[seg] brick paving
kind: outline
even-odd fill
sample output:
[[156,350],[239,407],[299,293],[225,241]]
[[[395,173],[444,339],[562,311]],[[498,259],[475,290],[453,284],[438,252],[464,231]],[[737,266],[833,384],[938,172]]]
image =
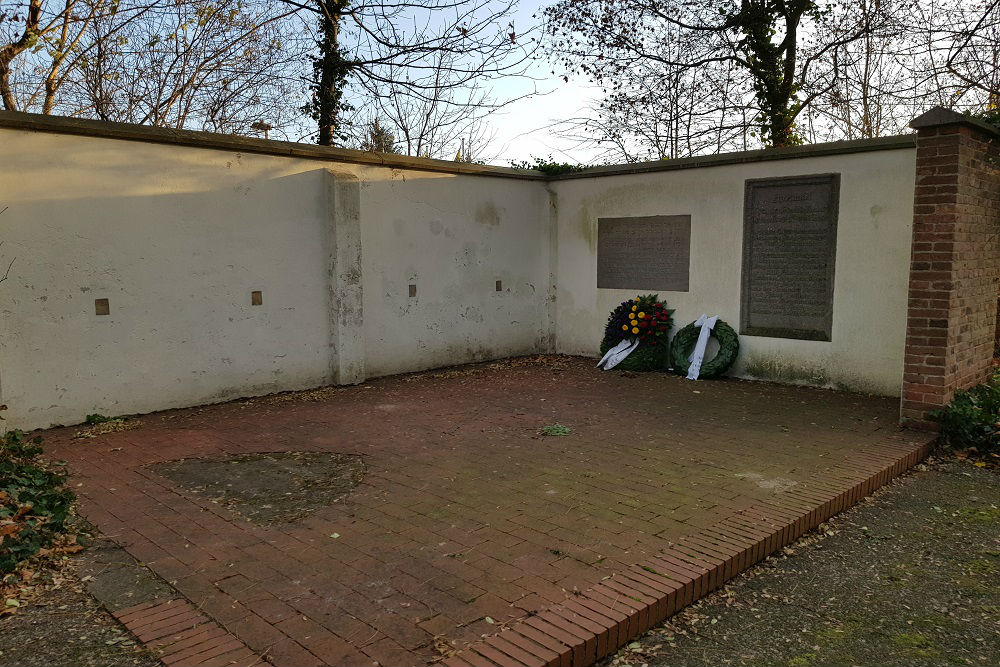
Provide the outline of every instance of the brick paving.
[[222,667],[233,664],[257,667],[269,664],[245,644],[195,608],[188,600],[173,598],[134,605],[114,612],[114,616],[159,656],[162,663],[168,667]]
[[[812,389],[735,381],[693,383],[664,373],[634,375],[595,371],[589,359],[557,357],[377,380],[355,387],[145,415],[141,428],[77,440],[70,428],[45,433],[49,454],[67,459],[84,516],[164,579],[196,608],[262,659],[276,665],[425,664],[477,643],[451,661],[502,664],[586,663],[669,609],[662,582],[641,579],[640,569],[681,544],[697,544],[719,562],[697,559],[706,569],[670,599],[684,600],[704,592],[792,533],[855,501],[920,456],[929,436],[897,429],[898,401]],[[247,522],[223,505],[177,487],[147,466],[172,460],[283,451],[333,452],[361,456],[368,474],[346,498],[296,523],[267,527]],[[599,601],[609,588],[634,609],[613,637],[600,623],[571,611],[578,597]],[[538,428],[558,422],[573,429],[567,437],[540,437]],[[510,626],[518,632],[482,640]]]
[[933,443],[929,439],[916,448],[898,448],[896,457],[863,457],[826,470],[778,497],[761,501],[706,528],[686,536],[645,561],[616,571],[588,590],[574,592],[561,603],[519,621],[443,659],[444,667],[462,667],[506,665],[545,667],[589,665],[610,654],[692,602],[714,590],[772,553],[851,505],[927,456]]

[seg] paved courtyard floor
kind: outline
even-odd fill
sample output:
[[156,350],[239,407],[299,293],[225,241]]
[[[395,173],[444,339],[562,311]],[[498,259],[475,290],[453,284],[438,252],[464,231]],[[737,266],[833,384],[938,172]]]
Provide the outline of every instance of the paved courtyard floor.
[[[172,632],[199,613],[228,633],[213,650],[197,654],[218,664],[248,661],[251,653],[274,664],[427,664],[562,602],[704,530],[766,504],[790,507],[816,494],[846,487],[925,446],[929,436],[897,429],[898,400],[737,380],[692,382],[671,375],[600,372],[588,358],[541,357],[375,380],[358,387],[325,389],[147,415],[127,423],[132,429],[79,438],[80,426],[44,433],[48,455],[67,460],[83,516],[176,589],[179,606],[165,612],[149,603],[119,612],[132,628],[154,628],[159,617],[177,616]],[[223,463],[263,453],[274,499],[233,500],[247,481],[236,472],[228,483]],[[332,454],[322,465],[341,465],[332,483],[310,478],[282,492],[287,457],[273,453]],[[175,664],[195,661],[196,631],[172,653]],[[279,510],[300,494],[326,502],[302,502],[298,517]],[[556,423],[570,428],[566,436],[543,436],[539,430]],[[191,458],[208,460],[202,472],[190,472]]]
[[836,667],[847,665],[885,666],[1000,665],[1000,475],[999,469],[977,468],[972,462],[945,458],[931,462],[906,475],[775,556],[637,640],[603,663],[605,667],[660,665],[675,667],[763,666]]

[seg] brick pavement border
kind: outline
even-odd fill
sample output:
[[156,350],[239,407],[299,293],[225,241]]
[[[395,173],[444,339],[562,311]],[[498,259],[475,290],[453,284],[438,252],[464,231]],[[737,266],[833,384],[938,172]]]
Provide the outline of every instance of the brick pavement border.
[[267,667],[269,663],[250,649],[239,639],[183,598],[171,598],[142,603],[113,612],[114,616],[155,653],[166,667],[224,667],[228,665],[237,665],[241,667]]
[[934,444],[930,435],[923,444],[907,450],[900,447],[895,458],[889,461],[869,456],[854,457],[810,480],[805,486],[764,501],[683,539],[655,557],[616,574],[608,579],[506,629],[471,644],[453,656],[442,659],[439,664],[449,667],[570,667],[591,665],[710,592],[838,513],[845,510],[927,457]]

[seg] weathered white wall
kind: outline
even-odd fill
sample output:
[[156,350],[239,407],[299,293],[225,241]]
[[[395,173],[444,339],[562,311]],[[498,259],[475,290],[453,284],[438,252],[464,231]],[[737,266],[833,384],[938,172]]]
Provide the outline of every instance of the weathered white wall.
[[900,149],[562,181],[551,184],[557,200],[557,349],[565,353],[596,354],[607,314],[624,299],[649,290],[609,290],[596,288],[597,219],[601,217],[691,215],[690,291],[659,293],[675,311],[675,331],[705,313],[720,316],[738,330],[740,318],[744,193],[746,179],[827,173],[841,173],[832,340],[828,342],[741,336],[741,353],[732,375],[833,386],[897,396],[901,385],[905,333],[915,171],[915,149]]
[[[546,302],[550,282],[547,227],[540,224],[548,199],[538,182],[338,164],[327,161],[0,128],[0,226],[0,263],[16,258],[8,280],[0,285],[0,402],[8,405],[6,426],[25,428],[80,422],[88,413],[129,414],[477,360],[543,351],[551,344]],[[95,316],[94,299],[109,298],[111,316]],[[250,306],[251,290],[263,291],[263,306]],[[350,254],[360,239],[361,266]],[[410,283],[417,284],[417,298],[407,297]]]
[[[596,289],[596,224],[599,217],[689,214],[692,218],[690,292],[661,294],[676,311],[678,328],[705,312],[739,323],[744,181],[749,178],[836,172],[842,174],[832,342],[744,337],[736,374],[894,394],[899,392],[903,353],[914,174],[914,150],[897,149],[548,182],[488,174],[457,174],[407,161],[405,168],[349,163],[350,155],[282,149],[297,156],[238,151],[225,145],[157,136],[161,143],[82,135],[0,128],[0,271],[15,257],[9,279],[0,286],[0,402],[9,405],[7,427],[30,428],[80,421],[89,413],[130,414],[514,355],[551,351],[595,355],[608,310],[636,291]],[[95,315],[96,298],[110,299],[110,316]],[[250,306],[252,290],[263,291],[263,306]]]
[[[394,172],[387,181],[366,168],[361,171],[362,243],[364,258],[364,323],[368,375],[376,376],[548,350],[552,347],[547,304],[550,283],[548,229],[544,217],[547,197],[541,183],[488,177]],[[417,285],[416,298],[409,298],[408,285]],[[496,280],[501,280],[502,291],[496,292]]]

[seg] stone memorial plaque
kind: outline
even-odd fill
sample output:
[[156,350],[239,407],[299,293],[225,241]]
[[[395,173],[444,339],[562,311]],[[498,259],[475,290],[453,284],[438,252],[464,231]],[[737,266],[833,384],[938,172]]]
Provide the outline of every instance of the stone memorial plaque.
[[597,288],[663,291],[689,291],[689,268],[691,219],[688,215],[618,218],[599,218],[597,255],[598,261]]
[[748,335],[830,341],[832,332],[833,294],[839,195],[839,173],[806,176],[748,180],[745,187],[741,320],[741,333]]

